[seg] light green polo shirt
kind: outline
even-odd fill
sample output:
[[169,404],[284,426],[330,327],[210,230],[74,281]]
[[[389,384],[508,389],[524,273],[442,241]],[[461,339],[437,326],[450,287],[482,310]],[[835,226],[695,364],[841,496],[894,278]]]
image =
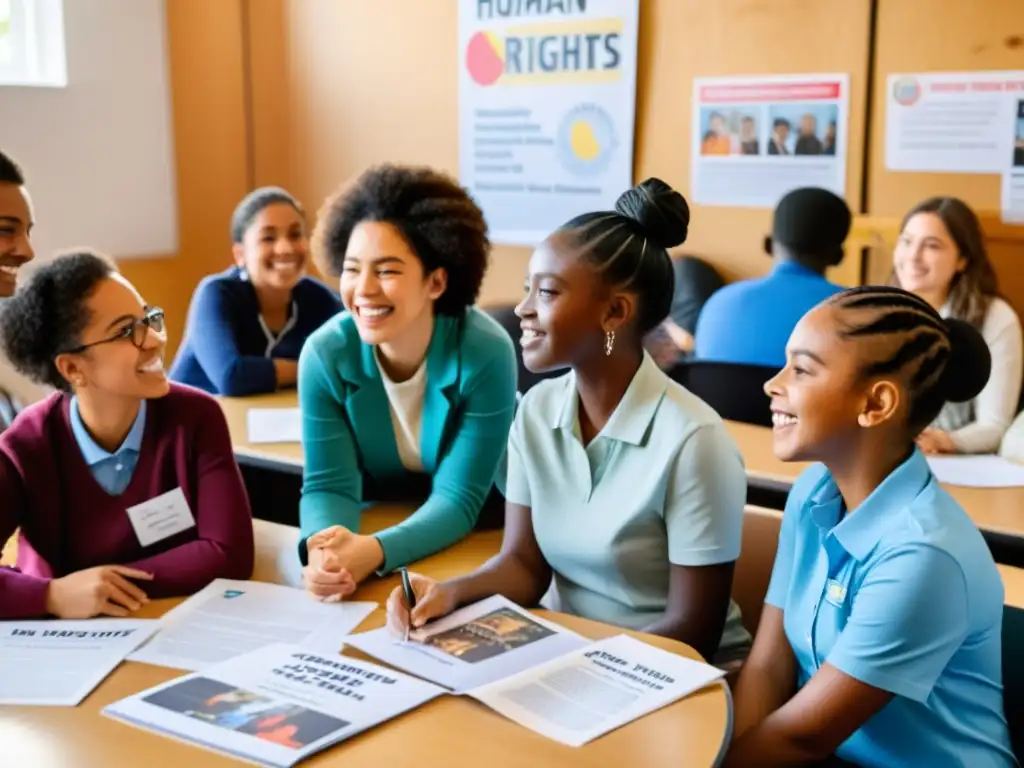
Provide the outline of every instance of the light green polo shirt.
[[[524,397],[510,432],[506,500],[530,508],[536,541],[554,572],[554,590],[548,595],[553,609],[636,630],[662,617],[667,605],[671,565],[702,566],[735,561],[740,552],[746,477],[741,455],[716,411],[664,374],[647,354],[609,422],[586,448],[580,440],[575,373],[535,384]],[[752,640],[742,625],[738,606],[731,602],[716,663],[745,657]]]

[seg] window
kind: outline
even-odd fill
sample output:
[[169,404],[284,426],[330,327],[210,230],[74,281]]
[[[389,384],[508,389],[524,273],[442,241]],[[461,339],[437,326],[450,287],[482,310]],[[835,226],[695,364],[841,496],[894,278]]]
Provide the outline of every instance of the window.
[[55,87],[62,87],[67,84],[62,0],[0,0],[0,85]]

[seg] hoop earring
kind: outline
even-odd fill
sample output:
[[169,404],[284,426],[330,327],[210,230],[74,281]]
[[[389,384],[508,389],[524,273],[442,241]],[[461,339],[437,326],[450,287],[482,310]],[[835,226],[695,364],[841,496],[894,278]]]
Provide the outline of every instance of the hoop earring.
[[606,356],[610,356],[612,354],[615,338],[615,331],[608,331],[605,335],[605,340],[604,349]]

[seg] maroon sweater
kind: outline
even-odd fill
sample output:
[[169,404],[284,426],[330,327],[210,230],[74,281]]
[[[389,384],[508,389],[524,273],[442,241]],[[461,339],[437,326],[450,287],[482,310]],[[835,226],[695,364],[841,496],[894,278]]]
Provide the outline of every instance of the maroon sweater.
[[[233,453],[226,421],[217,401],[192,387],[173,384],[168,395],[148,402],[143,438],[132,480],[121,495],[111,496],[96,482],[75,440],[69,417],[70,398],[57,393],[25,409],[0,436],[0,544],[20,526],[17,569],[0,568],[0,619],[27,618],[45,614],[45,594],[50,579],[99,565],[121,564],[152,573],[154,581],[138,583],[151,598],[193,594],[215,578],[249,579],[253,570],[254,548],[251,509]],[[145,548],[140,545],[125,509],[177,488],[181,487],[197,525]]]

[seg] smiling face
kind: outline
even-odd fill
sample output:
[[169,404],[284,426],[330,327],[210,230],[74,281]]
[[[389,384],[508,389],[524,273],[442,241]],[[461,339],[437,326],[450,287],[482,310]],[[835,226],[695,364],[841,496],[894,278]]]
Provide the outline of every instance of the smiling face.
[[889,338],[850,340],[841,337],[840,311],[834,304],[824,303],[807,313],[796,326],[787,345],[787,362],[782,371],[765,384],[765,391],[771,399],[773,422],[773,448],[776,456],[783,461],[827,461],[848,451],[862,435],[864,428],[885,422],[891,427],[899,422],[900,386],[893,379],[869,380],[862,374],[869,360],[881,359],[894,342]]
[[0,183],[0,297],[8,297],[14,294],[18,271],[22,265],[33,259],[34,253],[30,239],[33,222],[31,201],[24,187],[7,183]]
[[524,364],[532,373],[572,366],[581,361],[603,354],[605,331],[602,322],[606,317],[613,297],[594,269],[578,256],[567,233],[555,233],[537,247],[530,259],[524,298],[515,310],[521,321],[522,336],[520,340]]
[[422,262],[396,227],[386,222],[364,221],[353,228],[346,250],[340,282],[340,294],[344,304],[354,317],[360,337],[364,343],[376,345],[393,342],[415,325],[425,322],[433,316],[434,303],[444,292],[447,285],[447,276],[444,269],[438,269],[425,276]]
[[236,243],[233,248],[236,263],[246,271],[252,284],[258,288],[290,292],[305,273],[309,248],[304,219],[293,206],[285,202],[275,202],[262,209],[252,220],[245,232],[241,243]]
[[[60,355],[57,360],[58,368],[80,394],[91,392],[128,398],[151,399],[160,397],[168,393],[169,385],[163,364],[166,335],[147,328],[141,348],[137,347],[130,338],[124,337],[92,346],[79,353]],[[133,286],[121,275],[113,274],[100,282],[86,301],[89,320],[79,339],[82,345],[92,344],[116,337],[146,315],[148,307]]]
[[907,221],[900,235],[894,254],[894,269],[900,287],[923,297],[937,297],[943,300],[951,289],[954,278],[967,267],[967,260],[962,257],[956,244],[941,218],[936,213],[924,212],[911,216]]

